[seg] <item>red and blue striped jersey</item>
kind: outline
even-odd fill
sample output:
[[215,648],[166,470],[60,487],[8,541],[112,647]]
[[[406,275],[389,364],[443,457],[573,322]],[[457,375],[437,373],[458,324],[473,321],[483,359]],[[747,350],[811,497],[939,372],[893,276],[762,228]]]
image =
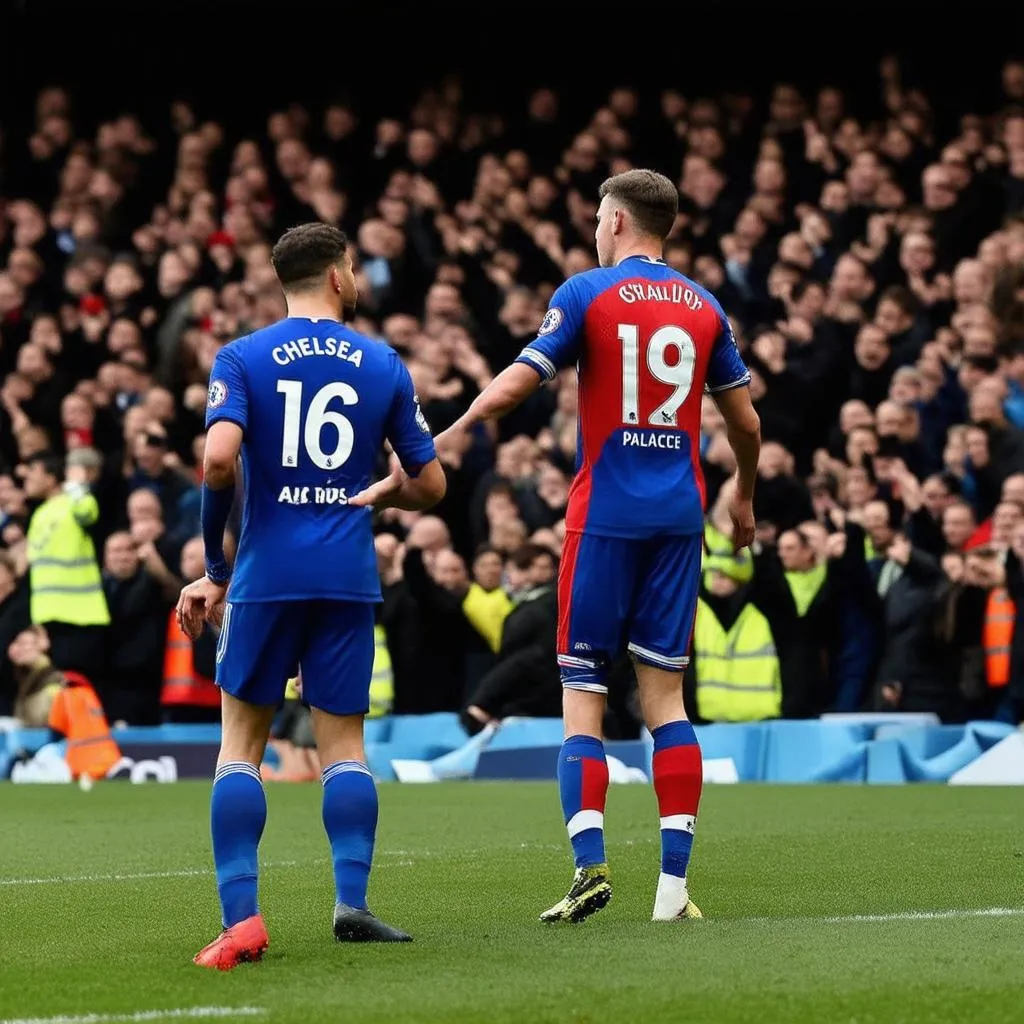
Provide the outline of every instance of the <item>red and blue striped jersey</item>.
[[703,530],[705,491],[699,456],[702,395],[749,384],[750,374],[739,353],[728,319],[712,294],[661,261],[635,255],[610,268],[592,269],[568,279],[555,292],[536,338],[517,358],[550,380],[560,369],[577,364],[579,402],[576,476],[571,487],[566,522],[567,530],[627,538],[697,534]]

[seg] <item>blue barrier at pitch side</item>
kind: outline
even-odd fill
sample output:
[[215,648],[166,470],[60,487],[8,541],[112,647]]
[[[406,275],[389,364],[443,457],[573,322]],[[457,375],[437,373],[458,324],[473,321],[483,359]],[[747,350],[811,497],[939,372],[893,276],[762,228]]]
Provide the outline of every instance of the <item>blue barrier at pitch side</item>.
[[[943,782],[1016,730],[1002,723],[978,722],[955,726],[922,725],[920,719],[864,715],[817,721],[786,721],[698,726],[697,733],[705,761],[731,762],[738,781],[797,783],[835,782],[889,784],[924,781]],[[438,713],[422,716],[393,716],[366,722],[368,759],[375,776],[382,781],[396,778],[390,762],[395,759],[430,761],[461,747],[468,739],[455,714]],[[474,778],[553,780],[562,731],[561,719],[520,719],[508,723],[480,753]],[[121,729],[113,733],[125,756],[138,763],[170,758],[174,763],[174,778],[211,778],[220,736],[219,726],[164,726]],[[35,751],[48,741],[46,729],[22,729],[0,734],[0,778],[7,778],[11,758],[20,750]],[[642,740],[608,744],[608,753],[630,769],[639,769],[649,776],[652,750],[649,736]]]

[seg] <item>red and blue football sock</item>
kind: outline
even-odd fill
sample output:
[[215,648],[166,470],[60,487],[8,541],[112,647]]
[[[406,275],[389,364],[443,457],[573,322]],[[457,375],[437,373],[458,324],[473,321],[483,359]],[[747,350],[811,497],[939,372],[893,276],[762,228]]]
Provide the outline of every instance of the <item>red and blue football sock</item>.
[[609,777],[603,742],[594,736],[575,735],[564,740],[559,757],[557,771],[562,808],[573,851],[576,868],[593,866],[605,863],[604,830],[604,815]]
[[701,753],[693,726],[688,720],[667,723],[654,729],[653,780],[659,808],[662,852],[661,874],[685,879],[692,849],[696,820],[702,789],[703,778]]

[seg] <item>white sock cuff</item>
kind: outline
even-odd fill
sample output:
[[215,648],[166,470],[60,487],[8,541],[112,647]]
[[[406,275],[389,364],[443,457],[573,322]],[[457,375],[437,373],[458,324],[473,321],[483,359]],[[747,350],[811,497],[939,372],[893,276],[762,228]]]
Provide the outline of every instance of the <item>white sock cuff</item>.
[[591,829],[603,829],[604,816],[603,812],[595,810],[581,810],[572,816],[567,823],[567,828],[570,839],[574,837],[581,832]]
[[229,775],[238,774],[248,775],[253,778],[262,785],[262,777],[258,766],[248,762],[240,761],[227,761],[217,765],[214,778],[214,784]]
[[693,835],[695,831],[696,815],[676,814],[660,817],[660,828],[663,830],[685,831]]
[[333,779],[340,775],[347,773],[357,773],[366,775],[372,778],[372,774],[365,762],[350,760],[335,762],[329,765],[323,770],[321,778],[324,787]]

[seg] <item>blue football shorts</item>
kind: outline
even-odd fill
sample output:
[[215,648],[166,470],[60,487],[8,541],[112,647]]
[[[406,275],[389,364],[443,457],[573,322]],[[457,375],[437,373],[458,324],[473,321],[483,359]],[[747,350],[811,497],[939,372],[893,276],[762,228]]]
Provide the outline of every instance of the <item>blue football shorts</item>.
[[366,714],[369,709],[369,693],[373,668],[375,607],[374,603],[319,599],[227,604],[216,654],[216,683],[224,692],[253,705],[276,706],[282,702],[287,680],[302,671],[304,701],[311,706],[336,715]]
[[564,687],[606,693],[606,674],[612,662],[627,650],[636,661],[669,671],[682,672],[687,664],[699,592],[703,542],[702,534],[638,539],[609,537],[571,532],[566,537],[559,574],[558,662]]

